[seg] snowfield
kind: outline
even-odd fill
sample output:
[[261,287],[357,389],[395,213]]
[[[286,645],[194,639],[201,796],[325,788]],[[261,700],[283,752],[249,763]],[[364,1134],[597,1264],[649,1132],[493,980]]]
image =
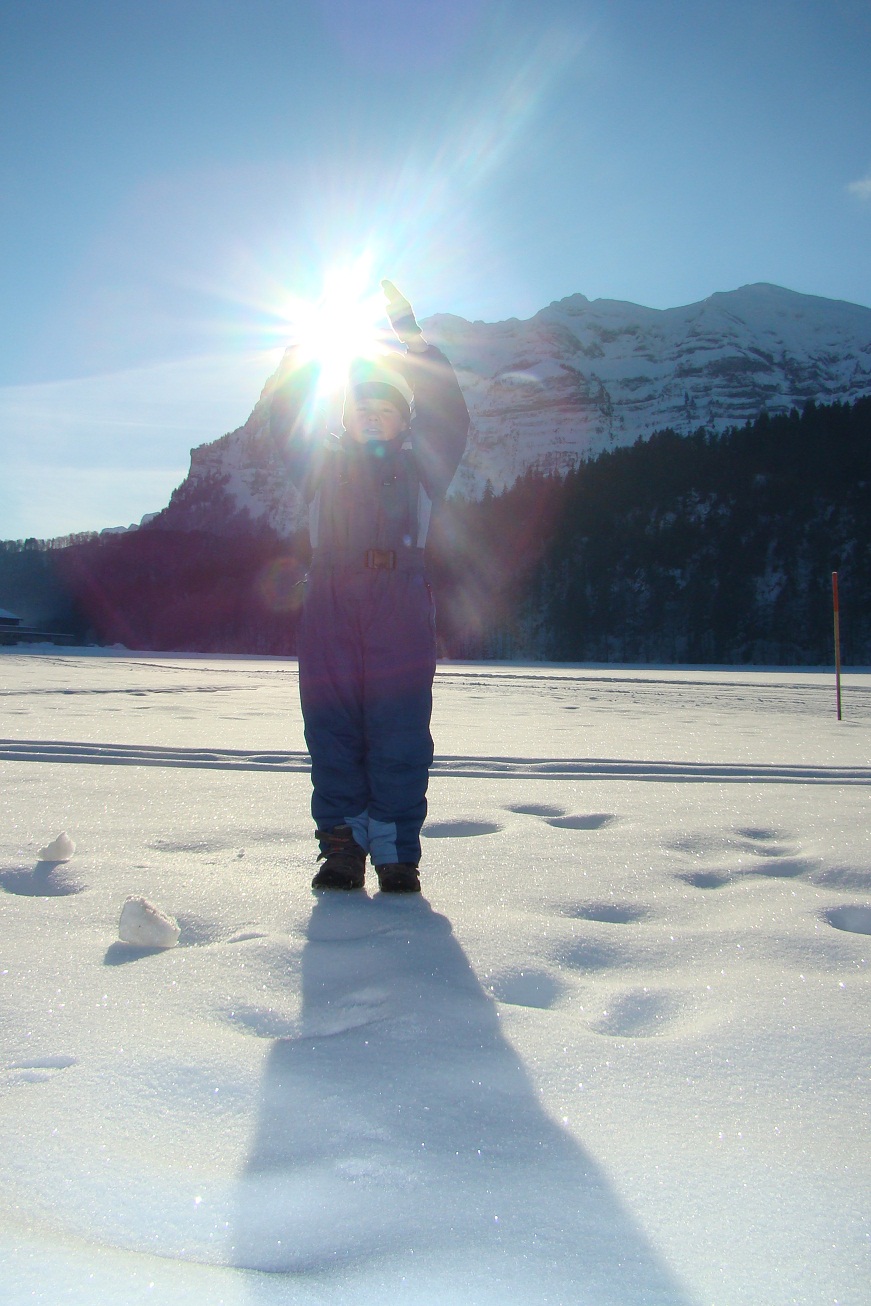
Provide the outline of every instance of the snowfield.
[[[871,674],[846,673],[843,723],[835,720],[833,676],[817,671],[442,665],[436,683],[435,746],[420,900],[310,893],[315,851],[294,661],[5,649],[0,654],[0,1302],[266,1306],[318,1303],[573,1306],[866,1306],[871,1299],[868,1052],[871,931]],[[117,941],[121,906],[141,896],[180,925],[178,947],[141,949]],[[39,861],[62,832],[76,844],[69,861]]]

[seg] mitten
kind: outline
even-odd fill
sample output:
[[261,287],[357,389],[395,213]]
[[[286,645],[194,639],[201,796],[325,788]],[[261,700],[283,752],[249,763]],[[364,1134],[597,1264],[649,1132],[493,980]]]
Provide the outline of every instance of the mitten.
[[406,345],[416,343],[421,339],[422,333],[409,302],[389,280],[382,280],[381,285],[387,299],[386,312],[392,328],[399,340]]

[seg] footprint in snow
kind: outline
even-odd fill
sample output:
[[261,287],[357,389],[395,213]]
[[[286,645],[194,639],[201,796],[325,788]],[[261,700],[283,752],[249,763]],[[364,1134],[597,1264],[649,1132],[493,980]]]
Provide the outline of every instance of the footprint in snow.
[[[251,928],[234,928],[208,921],[193,914],[179,913],[174,917],[180,929],[177,947],[200,947],[226,943],[241,943],[267,937],[266,932]],[[148,957],[163,954],[168,949],[159,947],[141,947],[118,940],[110,945],[104,956],[104,965],[123,965]]]
[[385,1018],[384,1005],[385,996],[381,991],[363,989],[354,994],[345,995],[341,1002],[308,1011],[303,1021],[298,1016],[284,1015],[272,1009],[242,1005],[220,1012],[224,1019],[242,1032],[262,1039],[290,1041],[296,1039],[329,1038],[371,1025]]
[[871,907],[864,905],[844,905],[831,908],[822,913],[823,918],[836,929],[848,932],[871,936]]
[[499,823],[465,820],[455,820],[425,825],[421,833],[423,837],[432,838],[459,838],[480,836],[493,834],[502,830],[503,826]]
[[546,823],[556,828],[579,830],[595,830],[603,828],[613,823],[616,819],[615,814],[599,813],[571,815],[551,818],[546,818]]
[[147,845],[150,849],[162,853],[179,853],[187,856],[220,852],[227,852],[238,848],[238,844],[230,842],[225,839],[214,837],[209,837],[185,841],[175,841],[163,839],[156,840]]
[[270,1039],[292,1038],[299,1033],[299,1020],[292,1017],[283,1016],[273,1009],[242,1005],[229,1009],[225,1009],[220,1014],[228,1023],[239,1028],[241,1032],[252,1034],[259,1038]]
[[69,876],[64,865],[53,861],[39,861],[33,869],[19,868],[11,868],[0,873],[0,887],[7,893],[15,895],[37,897],[53,897],[75,895],[85,891],[86,886]]
[[178,947],[195,947],[206,946],[218,943],[238,943],[266,937],[266,933],[250,927],[230,927],[187,913],[177,913],[175,918],[181,930]]
[[[741,859],[736,866],[714,866],[703,869],[679,873],[676,878],[692,887],[704,890],[720,888],[737,880],[750,877],[760,878],[787,879],[811,874],[819,865],[816,860],[798,855],[798,846],[785,842],[789,836],[780,830],[756,827],[735,827],[723,833],[707,832],[682,837],[668,845],[674,850],[698,860],[713,857],[722,862],[724,853]],[[744,864],[747,857],[758,859],[756,864]]]
[[41,1083],[48,1082],[55,1077],[58,1072],[76,1065],[79,1059],[74,1056],[64,1055],[51,1055],[43,1057],[24,1060],[11,1063],[6,1069],[14,1074],[14,1082],[25,1083]]
[[370,1026],[387,1019],[382,1003],[360,1001],[317,1011],[312,1011],[307,1014],[299,1036],[306,1039],[315,1038],[330,1038]]
[[148,957],[163,955],[172,950],[160,947],[142,947],[115,940],[107,949],[103,958],[103,964],[107,966],[118,966],[138,961]]
[[676,878],[692,887],[704,890],[717,889],[741,879],[759,878],[770,879],[791,879],[810,874],[818,864],[813,859],[799,858],[790,858],[754,867],[739,868],[735,871],[706,871],[679,873]]
[[585,974],[617,968],[628,964],[628,960],[615,946],[602,943],[596,940],[575,940],[567,945],[559,946],[553,955],[555,960],[560,967]]
[[543,817],[560,817],[565,815],[564,809],[546,804],[533,804],[525,805],[519,804],[517,805],[510,805],[504,810],[519,814]]
[[594,1032],[610,1037],[635,1038],[648,1038],[663,1034],[676,1018],[679,1012],[679,1005],[674,994],[643,989],[625,993],[615,998],[600,1019],[591,1026]]
[[809,878],[815,885],[848,891],[866,891],[871,890],[871,871],[864,868],[842,865],[823,868],[812,873]]
[[673,850],[697,857],[715,856],[720,857],[724,854],[745,853],[761,856],[781,856],[796,849],[779,846],[788,837],[785,832],[754,827],[737,827],[726,831],[704,830],[694,834],[687,834],[675,840],[669,845]]
[[601,903],[584,904],[568,907],[562,910],[561,914],[574,918],[613,924],[623,924],[636,923],[646,918],[650,914],[646,908],[633,904]]
[[695,888],[704,890],[717,889],[731,883],[733,876],[728,872],[711,871],[707,872],[692,872],[678,874],[675,878]]
[[737,827],[733,832],[743,843],[742,849],[763,860],[757,867],[749,868],[746,873],[771,878],[793,878],[813,869],[819,864],[812,859],[799,856],[800,846],[786,842],[790,837],[783,831],[752,827]]
[[489,992],[500,1002],[511,1005],[542,1009],[549,1009],[554,1005],[563,990],[563,986],[545,971],[531,970],[523,970],[495,978],[486,986]]
[[603,828],[613,823],[617,818],[615,814],[605,813],[567,814],[564,809],[546,804],[519,804],[507,806],[506,810],[519,814],[541,817],[546,823],[556,828],[582,830],[591,830]]
[[818,862],[812,858],[792,857],[779,857],[770,863],[753,868],[749,868],[744,874],[754,877],[763,878],[796,878],[809,873],[816,869]]

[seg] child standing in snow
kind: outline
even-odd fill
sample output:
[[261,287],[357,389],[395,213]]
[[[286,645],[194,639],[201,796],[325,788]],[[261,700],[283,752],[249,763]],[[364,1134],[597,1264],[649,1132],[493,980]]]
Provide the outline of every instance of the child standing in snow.
[[434,606],[424,570],[424,551],[432,508],[444,497],[465,449],[470,418],[454,372],[443,353],[425,341],[409,303],[385,280],[388,320],[405,350],[353,366],[347,389],[341,437],[314,441],[305,418],[313,380],[312,368],[299,367],[292,349],[285,355],[272,399],[270,423],[273,436],[282,446],[290,477],[308,504],[312,554],[298,641],[301,704],[312,765],[312,810],[322,863],[313,880],[313,888],[349,890],[363,887],[367,854],[371,856],[382,892],[419,892],[420,830],[426,814],[426,792],[433,753],[430,725],[435,658]]

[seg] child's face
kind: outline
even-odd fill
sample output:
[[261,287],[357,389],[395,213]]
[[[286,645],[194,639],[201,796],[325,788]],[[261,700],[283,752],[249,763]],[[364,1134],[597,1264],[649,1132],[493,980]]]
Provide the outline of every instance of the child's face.
[[345,428],[355,441],[362,444],[372,441],[390,441],[402,434],[406,428],[404,418],[389,400],[370,398],[361,398],[347,409],[345,415]]

